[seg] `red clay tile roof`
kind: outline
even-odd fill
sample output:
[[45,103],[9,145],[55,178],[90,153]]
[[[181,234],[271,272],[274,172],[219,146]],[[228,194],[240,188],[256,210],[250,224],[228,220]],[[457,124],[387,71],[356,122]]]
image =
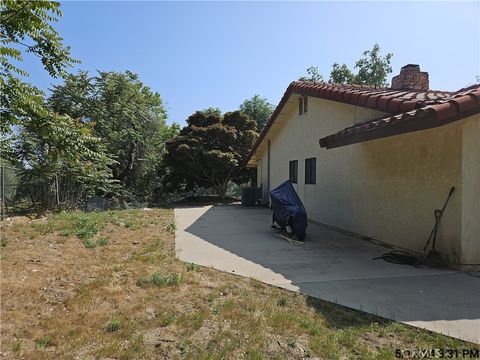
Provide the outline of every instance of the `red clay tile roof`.
[[[253,155],[288,99],[293,94],[305,95],[364,107],[386,112],[389,116],[351,127],[321,139],[320,143],[322,147],[330,148],[397,134],[391,130],[373,134],[371,131],[396,124],[396,130],[403,130],[400,133],[441,125],[480,112],[480,84],[475,85],[453,92],[430,90],[426,91],[406,90],[394,90],[387,88],[376,88],[371,86],[361,85],[333,84],[320,82],[294,81],[287,88],[281,100],[260,135],[252,150],[247,157],[247,162]],[[410,130],[403,124],[398,128],[398,123],[405,123],[420,118],[428,118],[428,121],[423,121],[420,128]],[[363,140],[357,135],[366,132],[370,132],[370,138]],[[349,136],[355,136],[357,141],[345,141]],[[438,122],[431,122],[432,117]]]
[[448,93],[448,97],[438,98],[424,102],[421,106],[409,111],[404,111],[347,128],[336,133],[320,139],[320,146],[327,149],[404,133],[421,130],[444,125],[464,118],[472,115],[480,113],[480,83],[453,93]]

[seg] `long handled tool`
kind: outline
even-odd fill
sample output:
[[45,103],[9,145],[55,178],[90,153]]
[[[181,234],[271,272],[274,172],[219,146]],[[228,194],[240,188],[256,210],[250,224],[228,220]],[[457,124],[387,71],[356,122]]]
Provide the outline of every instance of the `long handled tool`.
[[414,266],[418,266],[423,263],[424,263],[429,254],[428,248],[431,241],[433,240],[433,245],[432,250],[435,250],[436,237],[439,225],[445,209],[456,187],[451,187],[450,191],[446,200],[441,210],[435,210],[434,212],[436,221],[423,249],[422,254],[418,259]]

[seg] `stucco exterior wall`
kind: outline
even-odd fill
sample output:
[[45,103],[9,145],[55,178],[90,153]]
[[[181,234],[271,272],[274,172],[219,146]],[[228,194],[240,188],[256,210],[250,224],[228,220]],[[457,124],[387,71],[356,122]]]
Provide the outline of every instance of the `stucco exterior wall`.
[[463,145],[462,178],[463,195],[462,202],[462,263],[469,264],[480,263],[480,115],[476,115],[464,120],[463,123]]
[[[480,131],[477,119],[466,119],[441,127],[327,150],[320,147],[318,142],[320,138],[357,123],[376,118],[384,114],[377,111],[321,99],[309,98],[309,111],[301,116],[292,105],[287,118],[270,136],[271,149],[270,172],[271,189],[288,178],[289,160],[298,160],[298,183],[295,187],[307,210],[310,219],[377,239],[398,246],[414,250],[421,250],[434,224],[434,209],[441,208],[452,185],[456,190],[443,217],[437,239],[437,249],[452,263],[480,264],[479,243],[480,231],[478,218],[480,203],[473,195],[478,195],[480,167],[479,162],[478,145]],[[305,184],[305,158],[316,157],[316,185]],[[262,178],[266,171],[267,155],[266,150],[261,156]]]

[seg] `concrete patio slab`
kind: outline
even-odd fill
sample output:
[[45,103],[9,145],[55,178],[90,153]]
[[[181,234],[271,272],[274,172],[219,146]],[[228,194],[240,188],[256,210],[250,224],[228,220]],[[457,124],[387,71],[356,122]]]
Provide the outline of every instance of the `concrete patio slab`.
[[394,264],[372,259],[388,251],[386,248],[310,222],[305,245],[296,247],[276,236],[270,227],[271,211],[263,208],[243,208],[237,205],[219,206],[179,207],[175,209],[176,228],[176,247],[177,257],[182,260],[257,279],[267,283],[367,312],[476,343],[480,343],[480,278],[456,271]]

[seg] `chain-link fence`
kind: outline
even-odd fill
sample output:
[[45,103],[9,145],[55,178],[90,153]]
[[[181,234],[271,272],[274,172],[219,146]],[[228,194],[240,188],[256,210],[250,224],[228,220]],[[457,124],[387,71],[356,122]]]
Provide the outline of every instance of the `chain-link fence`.
[[58,177],[48,178],[40,178],[36,176],[30,171],[2,165],[0,168],[0,213],[1,219],[11,216],[31,213],[35,211],[74,208],[79,208],[84,207],[85,201],[84,194],[78,186]]
[[1,166],[0,169],[0,215],[2,220],[11,212],[13,212],[13,207],[15,206],[17,195],[17,190],[19,186],[20,180],[19,182],[20,173],[18,169],[11,167],[5,166]]

